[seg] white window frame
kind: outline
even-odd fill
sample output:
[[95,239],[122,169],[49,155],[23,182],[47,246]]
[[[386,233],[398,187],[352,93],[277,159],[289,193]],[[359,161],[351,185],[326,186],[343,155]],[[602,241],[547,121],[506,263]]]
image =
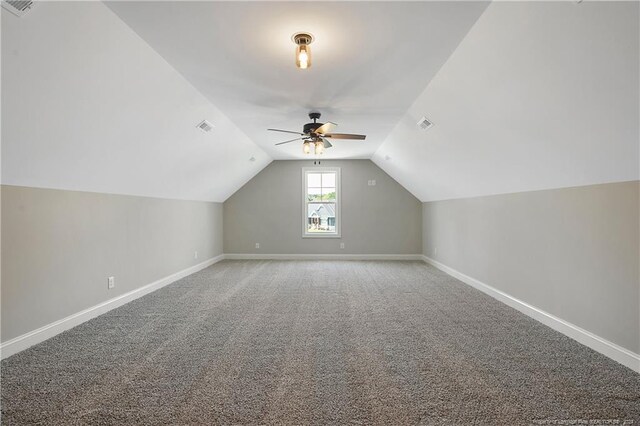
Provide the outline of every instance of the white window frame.
[[[341,171],[340,167],[302,167],[302,214],[303,218],[302,223],[302,238],[341,238]],[[334,172],[336,175],[336,191],[335,212],[336,230],[332,233],[311,233],[307,231],[307,227],[308,217],[307,219],[308,209],[307,186],[308,178],[307,180],[308,173],[323,173],[325,172]]]

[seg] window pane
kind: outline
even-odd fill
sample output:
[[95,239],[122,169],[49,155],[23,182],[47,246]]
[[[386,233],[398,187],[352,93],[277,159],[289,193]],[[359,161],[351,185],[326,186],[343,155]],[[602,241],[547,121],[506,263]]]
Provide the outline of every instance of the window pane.
[[308,188],[307,193],[307,197],[308,197],[307,201],[321,201],[321,197],[322,191],[321,193],[321,188]]
[[305,202],[305,208],[303,209],[305,234],[324,236],[337,235],[339,225],[337,216],[337,196],[339,176],[339,172],[325,169],[318,169],[313,171],[305,170],[305,177],[306,187],[304,188]]
[[335,203],[309,203],[307,209],[307,231],[311,233],[331,233],[335,232],[336,219],[335,216]]
[[322,187],[335,187],[336,185],[335,173],[323,173],[322,176]]
[[321,179],[321,174],[319,173],[308,173],[307,176],[307,186],[310,187],[320,187],[322,186]]
[[322,190],[322,200],[325,201],[331,201],[335,202],[336,196],[336,189],[331,187],[327,188],[328,187],[323,187]]

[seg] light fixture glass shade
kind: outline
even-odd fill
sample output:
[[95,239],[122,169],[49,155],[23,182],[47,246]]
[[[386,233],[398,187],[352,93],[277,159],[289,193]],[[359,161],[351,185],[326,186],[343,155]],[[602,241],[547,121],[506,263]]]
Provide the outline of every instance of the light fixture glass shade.
[[301,69],[308,69],[311,65],[311,56],[310,47],[306,44],[299,44],[296,49],[296,66]]
[[321,141],[319,141],[315,143],[315,154],[319,155],[324,153],[324,143]]
[[309,154],[311,150],[310,142],[306,141],[303,144],[303,153],[305,154]]

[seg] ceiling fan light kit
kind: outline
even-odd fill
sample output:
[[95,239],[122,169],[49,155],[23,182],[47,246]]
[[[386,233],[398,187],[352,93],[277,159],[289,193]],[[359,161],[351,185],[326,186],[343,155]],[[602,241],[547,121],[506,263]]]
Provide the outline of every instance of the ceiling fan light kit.
[[318,112],[311,112],[308,117],[314,121],[304,124],[302,132],[278,129],[268,129],[266,130],[299,135],[299,137],[289,140],[277,143],[275,145],[281,145],[297,141],[303,141],[303,154],[311,154],[311,146],[313,143],[313,150],[316,155],[322,155],[326,148],[331,148],[333,145],[328,139],[364,140],[367,135],[334,133],[330,131],[338,125],[332,122],[320,123],[316,122],[322,115]]
[[292,38],[293,42],[297,45],[296,50],[296,66],[301,69],[308,69],[311,65],[311,51],[309,46],[313,41],[313,37],[310,33],[301,32],[293,35]]

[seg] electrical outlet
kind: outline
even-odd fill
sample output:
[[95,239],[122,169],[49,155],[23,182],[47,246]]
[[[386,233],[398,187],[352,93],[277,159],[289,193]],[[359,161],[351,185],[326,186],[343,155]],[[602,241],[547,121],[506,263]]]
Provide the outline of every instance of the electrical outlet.
[[260,248],[260,243],[255,243],[255,248],[258,249]]
[[375,179],[373,180],[368,180],[368,186],[374,186],[376,185],[376,181]]
[[340,249],[344,249],[345,247],[345,243],[340,243]]
[[198,251],[195,251],[194,254],[194,259],[198,259]]
[[437,248],[434,248],[433,254],[435,255],[433,256],[437,255]]
[[108,277],[108,289],[113,289],[115,286],[115,277]]

